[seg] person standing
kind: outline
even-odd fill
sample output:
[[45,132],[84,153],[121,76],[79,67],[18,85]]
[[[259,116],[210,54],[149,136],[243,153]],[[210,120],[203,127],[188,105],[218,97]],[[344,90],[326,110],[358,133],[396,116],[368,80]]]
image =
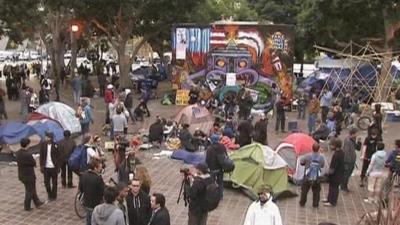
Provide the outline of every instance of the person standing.
[[322,122],[326,123],[327,117],[331,104],[332,97],[332,93],[326,86],[322,94],[320,102],[321,112],[321,118]]
[[308,113],[309,111],[308,120],[308,126],[309,134],[311,134],[315,131],[316,127],[316,121],[319,111],[320,104],[319,100],[316,95],[317,94],[312,94],[312,98],[309,103],[308,106]]
[[90,105],[86,99],[82,102],[82,109],[83,107],[81,118],[80,116],[81,131],[82,135],[83,135],[89,132],[90,123],[94,123],[92,110]]
[[115,187],[107,187],[104,191],[104,200],[105,202],[99,205],[98,205],[94,208],[91,220],[91,224],[94,225],[125,225],[124,216],[122,210],[117,207],[115,203],[118,195],[118,193]]
[[144,193],[141,189],[141,185],[140,181],[136,178],[134,178],[131,182],[130,186],[131,190],[128,194],[126,198],[127,203],[128,211],[129,224],[140,225],[148,225],[151,215],[151,210],[150,199],[148,195]]
[[126,116],[123,113],[124,108],[118,106],[116,109],[116,115],[115,113],[112,117],[112,125],[113,133],[114,137],[124,135],[126,132],[127,134],[128,125]]
[[106,88],[107,80],[107,78],[105,74],[101,71],[100,72],[98,75],[98,81],[100,92],[100,97],[104,97]]
[[162,194],[158,193],[154,193],[151,197],[151,202],[152,214],[148,225],[170,225],[170,217],[168,209],[165,206],[165,196]]
[[44,176],[44,182],[48,196],[50,201],[57,199],[57,188],[58,172],[60,167],[59,163],[60,153],[57,145],[54,141],[54,134],[50,132],[46,132],[46,142],[42,143],[40,150],[40,161],[41,171]]
[[108,84],[107,86],[107,90],[105,90],[104,98],[106,109],[106,124],[109,124],[111,116],[110,117],[110,112],[109,107],[110,109],[110,104],[112,104],[113,103],[115,98],[113,89],[114,87],[112,84]]
[[127,184],[123,182],[119,182],[116,187],[118,193],[117,200],[117,205],[118,207],[123,213],[125,223],[123,224],[129,225],[128,208],[126,198],[129,192],[129,188]]
[[188,225],[207,225],[207,220],[208,214],[206,197],[207,193],[207,186],[213,183],[213,179],[210,174],[209,169],[207,165],[203,163],[199,163],[195,168],[196,170],[195,177],[191,176],[191,185],[189,191],[189,204],[188,221]]
[[276,106],[276,117],[275,132],[278,132],[279,130],[279,125],[282,133],[286,133],[285,128],[285,118],[286,120],[285,112],[285,108],[284,101],[287,99],[283,96],[277,101]]
[[254,129],[255,131],[254,137],[254,141],[258,142],[263,145],[268,145],[267,134],[268,120],[265,115],[266,114],[262,114],[260,120],[256,122]]
[[8,118],[5,106],[4,98],[6,94],[4,90],[1,87],[0,89],[0,121],[4,119],[7,120]]
[[305,166],[305,172],[302,186],[301,191],[301,196],[299,204],[303,208],[307,200],[307,195],[311,187],[313,194],[313,207],[316,208],[319,206],[321,186],[320,184],[320,180],[322,173],[322,168],[324,168],[325,163],[324,159],[319,152],[320,148],[319,143],[314,143],[312,147],[313,153],[306,156],[301,160],[301,165]]
[[80,99],[82,91],[82,82],[80,77],[79,74],[78,75],[76,70],[75,74],[76,72],[75,76],[71,82],[72,89],[73,93],[74,103],[78,104],[79,102],[80,104]]
[[361,173],[360,178],[360,187],[364,187],[365,183],[365,179],[366,173],[370,163],[372,155],[376,152],[376,146],[378,142],[383,140],[378,136],[379,131],[375,128],[371,130],[370,134],[365,138],[362,149],[361,158],[363,161]]
[[280,211],[278,207],[272,200],[271,188],[265,185],[262,185],[258,193],[258,200],[254,201],[249,207],[245,216],[244,225],[283,225],[281,216]]
[[227,156],[227,152],[225,147],[223,144],[219,143],[220,136],[218,134],[214,134],[210,136],[211,145],[207,148],[206,153],[206,157],[205,161],[207,165],[210,170],[211,174],[216,182],[217,183],[220,195],[220,199],[224,198],[223,197],[223,190],[224,192],[223,183],[223,173],[224,175],[223,167],[224,161]]
[[357,128],[351,128],[349,131],[349,136],[344,139],[343,148],[344,154],[345,152],[344,165],[344,176],[341,185],[341,190],[348,192],[349,192],[348,185],[349,180],[352,174],[355,167],[357,157],[356,154],[356,150],[359,151],[361,147],[361,143],[360,145],[356,140],[357,138],[357,132],[358,132]]
[[126,94],[125,98],[124,103],[125,108],[128,110],[130,118],[131,118],[132,122],[134,122],[133,104],[133,95],[131,90],[129,89],[125,89],[125,94]]
[[78,189],[83,195],[83,204],[85,208],[86,212],[86,225],[91,225],[92,218],[92,214],[94,209],[97,205],[100,205],[103,200],[103,197],[105,185],[102,178],[100,174],[102,170],[102,164],[99,159],[93,158],[89,165],[89,169],[80,176],[79,185]]
[[73,188],[73,181],[72,176],[73,178],[73,172],[68,165],[68,160],[70,156],[74,149],[75,149],[76,145],[75,141],[71,138],[71,133],[69,130],[65,130],[64,133],[64,139],[62,140],[58,143],[60,154],[61,175],[61,180],[63,188],[64,187]]
[[301,93],[299,98],[298,101],[298,119],[302,119],[303,120],[305,119],[306,109],[306,105],[307,101],[305,97],[305,93]]
[[331,148],[334,152],[332,157],[328,174],[328,178],[329,188],[328,196],[326,200],[324,200],[324,206],[328,206],[332,207],[336,206],[339,194],[339,186],[343,178],[344,172],[344,160],[345,154],[341,148],[342,148],[342,142],[339,138],[334,138],[331,142]]
[[27,212],[32,210],[31,205],[32,200],[37,208],[44,204],[44,202],[40,201],[37,195],[36,188],[36,178],[34,170],[34,167],[36,167],[36,163],[31,153],[28,152],[27,148],[30,143],[30,139],[24,138],[20,141],[21,148],[16,154],[16,160],[18,167],[18,177],[20,181],[24,184],[25,189],[25,193],[24,208]]

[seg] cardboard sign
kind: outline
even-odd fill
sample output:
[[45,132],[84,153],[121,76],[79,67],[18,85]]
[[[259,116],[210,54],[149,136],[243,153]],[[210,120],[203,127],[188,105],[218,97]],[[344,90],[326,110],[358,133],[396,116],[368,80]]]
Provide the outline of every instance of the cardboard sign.
[[227,73],[226,76],[226,86],[235,86],[236,84],[236,73]]
[[176,93],[176,97],[175,104],[178,105],[188,105],[189,99],[189,90],[185,90],[181,89],[179,91],[178,89]]

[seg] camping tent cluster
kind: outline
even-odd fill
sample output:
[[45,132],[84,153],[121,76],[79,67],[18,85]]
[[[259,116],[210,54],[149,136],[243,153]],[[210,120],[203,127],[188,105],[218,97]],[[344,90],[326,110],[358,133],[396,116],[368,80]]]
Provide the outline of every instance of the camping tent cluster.
[[65,104],[57,102],[52,102],[43,105],[38,108],[37,112],[31,113],[25,123],[19,122],[8,122],[0,126],[0,143],[10,146],[9,150],[14,151],[19,150],[19,143],[22,138],[27,138],[31,139],[31,143],[30,147],[33,147],[41,142],[45,140],[45,132],[52,132],[54,135],[55,141],[59,141],[63,139],[63,132],[68,129],[73,133],[80,133],[80,126],[79,121],[75,116],[75,111]]

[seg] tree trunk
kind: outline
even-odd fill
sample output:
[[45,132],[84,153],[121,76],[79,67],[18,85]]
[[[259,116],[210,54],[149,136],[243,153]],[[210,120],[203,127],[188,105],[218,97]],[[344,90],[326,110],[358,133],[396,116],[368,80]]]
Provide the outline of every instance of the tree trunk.
[[119,71],[120,75],[119,80],[120,86],[120,90],[122,90],[131,86],[131,82],[129,76],[130,64],[130,60],[129,55],[128,57],[125,53],[126,40],[125,42],[122,42],[118,43],[117,54],[118,52]]

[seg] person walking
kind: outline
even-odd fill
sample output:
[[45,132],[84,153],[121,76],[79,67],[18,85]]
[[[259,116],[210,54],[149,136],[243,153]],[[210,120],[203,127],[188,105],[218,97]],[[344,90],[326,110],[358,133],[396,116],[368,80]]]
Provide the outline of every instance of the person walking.
[[377,143],[382,140],[378,135],[378,130],[374,128],[366,138],[365,138],[362,149],[361,158],[363,161],[361,173],[360,178],[360,187],[364,187],[365,183],[365,181],[366,173],[370,163],[372,155],[376,152]]
[[58,172],[60,168],[59,162],[60,154],[58,146],[54,141],[54,134],[50,132],[46,132],[46,142],[42,143],[40,150],[40,161],[41,171],[44,176],[44,182],[48,196],[50,201],[55,200],[57,196]]
[[322,122],[326,123],[327,118],[331,104],[332,96],[333,96],[331,91],[326,87],[325,88],[322,94],[320,102],[321,112],[321,118]]
[[91,122],[92,124],[94,123],[92,110],[90,105],[87,100],[84,100],[82,103],[82,114],[80,117],[81,131],[82,135],[83,135],[89,132],[90,124]]
[[308,121],[307,125],[308,125],[309,134],[311,134],[315,131],[316,127],[316,121],[320,108],[320,104],[319,100],[316,95],[317,94],[312,94],[312,98],[309,103],[308,106],[308,113],[309,111],[308,117]]
[[188,221],[188,225],[207,225],[207,220],[208,214],[206,197],[207,193],[207,186],[211,184],[214,181],[210,174],[209,168],[205,163],[200,163],[195,167],[196,171],[196,177],[191,176],[191,185],[189,191],[189,204]]
[[245,216],[244,225],[283,225],[281,216],[280,211],[278,207],[272,200],[271,188],[265,185],[262,185],[258,193],[258,200],[254,201],[249,207]]
[[18,177],[20,181],[24,184],[25,189],[25,193],[24,208],[27,212],[32,210],[31,205],[32,200],[37,208],[44,204],[44,202],[40,201],[37,194],[36,189],[36,178],[35,174],[34,167],[36,167],[36,162],[31,153],[28,152],[27,148],[30,144],[30,140],[26,138],[22,138],[20,142],[21,148],[16,154],[16,160],[18,167]]
[[307,200],[308,191],[312,188],[313,195],[313,207],[316,208],[319,206],[321,186],[320,182],[322,174],[322,167],[324,169],[325,161],[321,154],[319,153],[320,147],[318,143],[314,143],[312,147],[313,153],[306,155],[301,161],[301,165],[305,166],[305,172],[303,182],[301,189],[301,196],[299,204],[303,208]]
[[117,192],[118,192],[117,201],[117,205],[119,209],[123,212],[124,221],[125,223],[123,224],[129,225],[128,208],[126,198],[130,190],[127,184],[123,182],[119,182],[116,186]]
[[377,146],[377,151],[372,155],[371,160],[371,161],[367,170],[366,175],[368,178],[368,198],[364,199],[365,202],[370,203],[378,203],[379,197],[382,190],[383,185],[387,175],[385,172],[385,162],[386,154],[385,147],[384,143],[378,141]]
[[75,76],[71,82],[72,89],[73,93],[74,103],[78,104],[79,102],[80,104],[80,99],[82,91],[82,82],[80,77],[76,69]]
[[351,176],[355,167],[357,158],[356,151],[360,151],[361,145],[361,144],[357,142],[357,135],[358,129],[356,128],[351,128],[349,131],[349,136],[344,139],[343,146],[343,150],[345,155],[344,160],[344,174],[341,185],[341,190],[348,192],[350,191],[348,187],[348,183]]
[[98,158],[93,158],[89,165],[89,169],[80,176],[78,189],[83,195],[83,205],[86,211],[86,225],[91,225],[92,218],[92,214],[94,209],[97,205],[100,205],[103,200],[103,197],[105,185],[102,178],[100,174],[103,167],[101,162]]
[[71,133],[69,130],[65,130],[64,133],[64,139],[59,142],[58,145],[60,153],[60,157],[61,173],[61,182],[63,187],[73,188],[73,172],[68,165],[68,160],[70,156],[74,149],[75,149],[76,145],[75,141],[71,138]]
[[170,217],[168,209],[165,206],[165,196],[162,194],[158,193],[154,193],[151,197],[151,202],[152,214],[148,225],[170,225]]
[[118,195],[118,193],[115,187],[107,187],[104,191],[104,203],[101,204],[96,206],[93,211],[91,220],[91,224],[94,225],[125,225],[124,216],[124,215],[121,209],[119,209],[116,205],[116,199]]
[[339,186],[342,180],[344,172],[344,160],[345,154],[342,149],[342,142],[339,138],[334,138],[331,142],[331,150],[334,151],[331,161],[329,170],[328,175],[329,190],[328,195],[326,200],[324,200],[324,206],[328,206],[332,207],[336,206],[339,194]]

